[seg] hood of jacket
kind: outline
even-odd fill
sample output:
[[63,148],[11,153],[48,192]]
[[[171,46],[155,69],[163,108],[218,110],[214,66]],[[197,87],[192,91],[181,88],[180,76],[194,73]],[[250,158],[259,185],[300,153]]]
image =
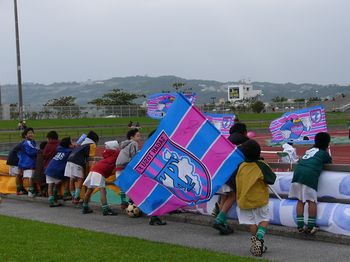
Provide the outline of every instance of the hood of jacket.
[[124,140],[126,141],[122,141],[120,144],[120,149],[122,149],[126,147],[134,141],[131,140]]
[[115,158],[117,157],[119,152],[117,151],[119,150],[106,149],[104,150],[102,155],[104,159],[107,158],[111,157],[115,157]]

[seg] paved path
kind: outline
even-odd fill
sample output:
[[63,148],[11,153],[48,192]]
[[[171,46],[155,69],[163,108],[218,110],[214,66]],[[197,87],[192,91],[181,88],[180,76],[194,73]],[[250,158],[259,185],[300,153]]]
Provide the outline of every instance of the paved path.
[[[84,228],[88,230],[111,233],[123,236],[131,236],[153,241],[157,241],[207,249],[243,256],[250,256],[249,249],[249,233],[240,231],[235,232],[235,234],[228,236],[221,236],[213,229],[207,226],[196,225],[171,221],[165,226],[149,226],[147,218],[142,217],[134,219],[130,218],[123,214],[113,217],[103,217],[99,211],[86,215],[81,215],[81,210],[69,206],[57,208],[49,208],[46,203],[39,201],[33,201],[29,202],[21,200],[11,199],[3,199],[3,203],[0,206],[0,214],[63,225],[71,227]],[[274,261],[350,261],[350,246],[346,245],[296,239],[278,236],[268,235],[265,239],[269,249],[264,258]]]

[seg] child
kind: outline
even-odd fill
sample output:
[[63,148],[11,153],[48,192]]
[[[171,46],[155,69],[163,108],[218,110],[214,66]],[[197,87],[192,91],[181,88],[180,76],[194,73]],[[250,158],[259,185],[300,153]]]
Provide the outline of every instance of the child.
[[[67,164],[65,170],[64,176],[70,178],[70,189],[74,204],[78,204],[80,199],[80,193],[82,186],[85,173],[88,168],[89,161],[89,157],[94,157],[96,152],[96,144],[99,139],[98,135],[94,132],[90,131],[81,146],[78,147],[73,150],[68,159]],[[76,179],[78,183],[75,189],[75,183]]]
[[44,168],[47,168],[48,165],[51,160],[56,154],[57,147],[58,147],[60,142],[58,139],[58,133],[55,131],[51,131],[49,132],[48,132],[46,137],[47,139],[47,144],[44,149],[43,151],[44,163]]
[[[332,159],[328,152],[326,151],[330,142],[330,136],[327,132],[322,132],[315,135],[315,143],[313,147],[305,152],[304,156],[300,160],[294,172],[292,182],[289,193],[289,198],[295,198],[298,200],[296,209],[297,215],[297,225],[299,233],[314,234],[318,228],[316,224],[317,206],[317,195],[318,181],[323,168],[324,164],[328,163],[332,163]],[[308,224],[306,230],[304,227],[304,206],[306,201],[308,204]]]
[[118,148],[119,150],[119,145],[117,141],[109,141],[105,143],[105,149],[103,153],[103,159],[99,161],[91,168],[89,173],[83,184],[85,186],[88,188],[85,194],[84,199],[82,213],[84,214],[93,213],[92,209],[90,209],[88,204],[90,200],[91,195],[95,187],[100,189],[102,210],[104,216],[109,215],[117,215],[117,213],[112,210],[107,203],[105,179],[112,175],[115,168],[115,163],[119,153]]
[[282,162],[287,163],[296,163],[298,161],[298,157],[296,151],[296,150],[293,146],[293,142],[291,141],[282,145],[283,151],[283,152],[288,154],[288,156],[282,157]]
[[21,150],[20,150],[18,155],[19,159],[19,163],[18,165],[19,169],[23,170],[23,179],[28,177],[29,181],[29,188],[28,197],[34,197],[35,195],[35,191],[33,186],[33,182],[32,178],[34,173],[35,167],[36,158],[38,149],[36,147],[36,143],[34,139],[34,132],[33,128],[26,128],[22,133],[22,137],[26,138],[25,139],[22,143]]
[[252,242],[250,250],[253,255],[260,256],[268,249],[264,245],[264,236],[266,232],[269,220],[269,195],[268,184],[275,184],[276,176],[268,165],[264,161],[260,160],[261,147],[255,140],[249,140],[244,143],[239,148],[245,156],[245,160],[240,165],[236,171],[230,179],[231,183],[235,181],[236,183],[236,191],[238,211],[238,219],[240,224],[247,224],[250,226],[251,238],[251,242]]
[[40,143],[38,152],[37,153],[35,168],[34,174],[33,177],[33,183],[35,186],[35,190],[38,196],[42,196],[46,194],[45,184],[44,163],[44,159],[43,152],[45,147],[47,143],[46,141]]
[[57,148],[57,152],[50,162],[45,170],[46,177],[46,181],[48,185],[49,205],[51,207],[57,207],[62,205],[57,202],[58,186],[64,178],[64,174],[67,161],[69,156],[73,149],[73,145],[72,145],[70,137],[64,137]]
[[213,224],[213,228],[218,230],[219,231],[221,235],[226,235],[231,234],[235,231],[228,224],[226,215],[233,205],[236,199],[235,191],[235,187],[227,184],[224,184],[219,190],[217,194],[219,195],[219,201],[215,205],[216,210],[212,211],[216,213],[217,213],[216,217]]
[[[141,135],[138,129],[135,128],[130,130],[127,133],[127,140],[123,141],[120,145],[120,150],[121,150],[116,161],[116,177],[118,177],[121,172],[131,160],[133,156],[137,154],[138,148],[138,141],[139,143],[141,139]],[[126,201],[126,197],[125,193],[121,191],[120,193],[121,201],[121,209],[124,209],[128,207],[128,202]]]
[[6,164],[9,166],[9,175],[14,176],[16,176],[16,194],[19,195],[27,194],[28,192],[24,189],[23,184],[23,175],[21,171],[19,170],[18,165],[19,160],[18,155],[20,151],[22,146],[22,142],[20,143],[18,143],[9,153]]
[[[224,184],[218,191],[219,196],[219,200],[215,205],[212,215],[217,216],[213,224],[213,228],[219,230],[220,234],[225,235],[230,234],[234,232],[232,228],[227,224],[227,220],[226,215],[233,205],[236,200],[235,185],[231,186]],[[247,129],[245,123],[237,122],[230,128],[230,132],[229,141],[237,146],[250,139],[247,136]]]
[[230,135],[228,138],[229,141],[237,146],[245,142],[250,139],[247,136],[247,128],[245,124],[240,122],[237,122],[231,127],[229,131]]

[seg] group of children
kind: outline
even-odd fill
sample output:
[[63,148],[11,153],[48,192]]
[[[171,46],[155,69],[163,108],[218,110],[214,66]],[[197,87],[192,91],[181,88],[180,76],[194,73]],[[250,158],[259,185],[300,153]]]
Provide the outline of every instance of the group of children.
[[[99,188],[101,195],[101,202],[103,215],[114,215],[117,213],[110,209],[107,203],[106,192],[106,184],[105,180],[114,173],[115,168],[120,149],[117,141],[109,141],[105,143],[105,149],[103,153],[103,159],[94,164],[93,159],[96,153],[96,145],[99,140],[98,134],[91,130],[80,144],[73,143],[68,136],[59,141],[57,131],[50,131],[47,135],[47,141],[41,143],[38,149],[34,137],[34,132],[33,128],[26,128],[22,133],[23,140],[10,151],[7,161],[10,175],[16,176],[16,187],[17,195],[28,194],[29,198],[38,195],[48,196],[49,204],[50,207],[57,207],[61,205],[58,201],[61,184],[64,184],[63,200],[67,200],[71,199],[74,204],[82,204],[82,213],[85,214],[92,212],[88,204],[94,188]],[[82,202],[80,201],[81,191],[83,185],[87,188]],[[23,179],[28,179],[28,192],[23,185]],[[138,133],[137,129],[128,131],[134,134]],[[134,140],[134,135],[127,137]]]
[[[261,148],[257,141],[247,138],[247,130],[245,124],[241,123],[236,123],[230,130],[229,141],[238,146],[244,157],[244,161],[240,164],[226,183],[219,191],[219,201],[214,208],[213,213],[216,217],[213,224],[214,228],[224,235],[233,233],[233,229],[228,225],[226,215],[236,201],[237,205],[237,212],[239,223],[249,225],[251,234],[251,244],[250,251],[255,256],[260,256],[268,249],[264,244],[264,238],[270,218],[269,213],[269,185],[275,184],[276,176],[270,167],[264,161],[261,157]],[[294,171],[292,182],[289,194],[289,198],[297,200],[296,217],[298,232],[310,235],[314,234],[318,228],[316,224],[317,206],[317,193],[318,181],[324,165],[333,161],[327,150],[330,142],[330,135],[324,131],[315,135],[315,143],[312,148],[306,151],[304,155],[300,159]],[[306,226],[304,223],[304,207],[307,202],[308,206],[308,221]]]
[[[105,142],[105,148],[102,155],[102,160],[95,163],[94,158],[99,137],[94,131],[90,131],[82,140],[80,139],[75,143],[71,141],[70,137],[65,137],[60,141],[56,131],[50,131],[47,135],[47,141],[41,143],[39,148],[36,147],[33,128],[28,128],[23,131],[22,135],[23,141],[18,144],[10,151],[7,162],[9,166],[10,174],[16,176],[17,195],[28,194],[29,198],[38,195],[48,195],[49,207],[58,207],[62,204],[58,202],[59,196],[59,190],[64,186],[62,200],[72,200],[73,204],[82,205],[82,214],[88,214],[94,212],[89,206],[90,198],[95,188],[99,189],[101,197],[101,206],[103,215],[115,215],[118,213],[111,209],[107,202],[106,179],[115,173],[117,177],[130,161],[137,152],[141,136],[139,129],[135,128],[131,129],[127,132],[127,140],[123,141],[119,144],[116,140]],[[126,196],[124,192],[120,192],[121,202],[121,208],[125,210],[132,200],[127,201]],[[159,217],[154,216],[150,218],[150,225],[165,225],[166,222],[161,221]],[[23,179],[28,179],[29,189],[27,193],[23,185]],[[81,201],[81,192],[83,185],[86,189]]]
[[[66,137],[59,141],[57,132],[51,130],[47,135],[47,142],[40,143],[40,150],[36,146],[33,128],[26,128],[22,134],[23,141],[15,146],[10,152],[7,163],[10,167],[10,175],[16,175],[17,194],[27,194],[33,196],[40,192],[44,194],[45,183],[48,185],[48,196],[50,208],[60,206],[57,200],[60,183],[65,183],[63,198],[67,199],[71,197],[74,204],[81,203],[80,198],[82,186],[87,187],[82,204],[82,214],[92,213],[89,203],[93,190],[99,187],[101,194],[101,202],[103,215],[116,215],[115,211],[111,210],[107,202],[106,191],[106,179],[116,171],[116,178],[137,152],[141,136],[138,129],[130,129],[127,134],[127,140],[120,143],[113,141],[106,142],[102,160],[94,164],[91,157],[95,156],[97,143],[100,137],[91,130],[81,144],[72,143],[70,138]],[[229,141],[236,145],[244,156],[244,160],[234,172],[230,178],[219,191],[220,197],[214,212],[216,217],[213,224],[214,228],[224,235],[233,233],[233,229],[227,224],[227,214],[235,202],[237,202],[239,223],[250,225],[251,237],[251,253],[256,256],[261,256],[267,249],[264,243],[264,236],[267,230],[269,219],[269,190],[268,185],[274,184],[276,177],[274,173],[261,157],[261,149],[259,143],[247,137],[247,129],[244,123],[237,122],[230,130]],[[300,158],[295,169],[289,194],[290,198],[297,199],[297,226],[300,233],[314,234],[317,230],[316,220],[317,210],[317,192],[318,180],[324,164],[333,162],[327,150],[330,142],[330,137],[328,133],[322,132],[315,135],[315,145]],[[304,204],[308,202],[308,222],[306,227],[304,224]],[[126,208],[128,204],[125,193],[121,191],[121,207]],[[158,217],[151,217],[150,224],[165,225]],[[23,188],[23,178],[29,178],[29,193]],[[41,187],[34,187],[38,182]],[[44,177],[46,183],[42,182]]]

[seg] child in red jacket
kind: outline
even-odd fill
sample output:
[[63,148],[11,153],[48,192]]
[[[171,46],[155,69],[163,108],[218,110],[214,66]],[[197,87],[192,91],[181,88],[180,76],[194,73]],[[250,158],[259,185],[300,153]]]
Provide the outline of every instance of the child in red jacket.
[[107,203],[105,179],[112,175],[115,165],[116,160],[119,154],[119,145],[117,141],[109,141],[105,143],[105,149],[103,153],[103,159],[99,161],[91,168],[89,173],[83,184],[83,185],[87,187],[87,190],[85,194],[84,199],[82,213],[86,214],[94,212],[90,208],[88,204],[92,193],[95,188],[99,188],[101,195],[101,202],[103,214],[104,216],[109,215],[116,215],[117,213],[112,210]]

